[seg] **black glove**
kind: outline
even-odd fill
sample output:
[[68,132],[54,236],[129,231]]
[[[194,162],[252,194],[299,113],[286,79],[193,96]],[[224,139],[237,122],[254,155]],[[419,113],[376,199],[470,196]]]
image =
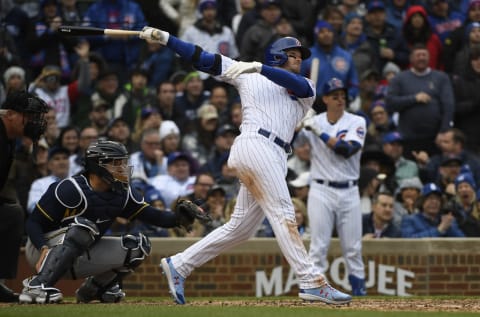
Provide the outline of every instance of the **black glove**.
[[177,217],[177,225],[184,228],[188,232],[191,232],[193,223],[197,218],[202,224],[207,225],[212,222],[211,216],[205,213],[203,209],[195,204],[189,200],[185,199],[178,199],[176,203],[175,210]]

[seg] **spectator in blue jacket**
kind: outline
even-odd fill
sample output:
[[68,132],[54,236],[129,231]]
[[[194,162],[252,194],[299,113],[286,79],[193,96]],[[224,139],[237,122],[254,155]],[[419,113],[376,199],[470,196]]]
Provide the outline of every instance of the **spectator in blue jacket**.
[[446,39],[447,40],[451,32],[460,27],[461,27],[465,19],[466,12],[462,13],[450,9],[450,1],[444,0],[427,0],[427,11],[429,11],[429,19],[431,24],[434,31],[440,38],[442,44],[447,44]]
[[[144,15],[140,7],[135,1],[125,0],[97,0],[86,10],[84,18],[84,25],[89,26],[103,28],[133,30],[141,30],[146,24]],[[109,37],[100,36],[96,37],[91,37],[88,39],[93,49],[97,51],[107,60],[109,64],[117,73],[121,84],[125,83],[127,79],[129,71],[136,65],[139,58],[140,50],[143,42],[137,37],[132,36],[120,37]]]
[[302,63],[301,73],[307,76],[311,76],[311,67],[313,59],[319,59],[319,64],[318,77],[316,85],[317,91],[317,97],[321,97],[324,84],[334,76],[346,84],[348,91],[348,98],[351,102],[357,97],[359,84],[356,70],[351,54],[340,47],[334,40],[334,30],[331,24],[323,20],[319,20],[316,24],[314,31],[316,35],[316,40],[314,45],[310,48],[311,52],[311,57]]
[[415,214],[406,216],[402,219],[402,223],[401,227],[402,231],[402,237],[409,238],[444,237],[465,237],[464,233],[460,230],[453,214],[451,211],[443,212],[443,208],[442,193],[439,187],[433,183],[426,183],[422,189],[422,194],[419,200],[420,212]]
[[399,32],[402,28],[403,24],[403,20],[407,10],[411,4],[412,1],[408,0],[387,0],[385,6],[386,6],[386,10],[387,22],[395,27]]

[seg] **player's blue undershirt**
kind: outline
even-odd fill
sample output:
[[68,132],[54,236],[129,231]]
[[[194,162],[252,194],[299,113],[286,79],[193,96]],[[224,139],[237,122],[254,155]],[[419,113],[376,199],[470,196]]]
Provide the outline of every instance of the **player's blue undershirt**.
[[[221,66],[215,65],[221,61],[216,58],[217,54],[213,54],[202,50],[199,52],[198,47],[192,44],[183,41],[174,36],[170,35],[166,46],[173,50],[185,60],[192,62],[195,68],[201,71],[217,76],[221,74]],[[297,97],[304,98],[312,97],[314,92],[307,80],[303,76],[278,68],[262,64],[261,74],[277,84],[291,90]]]

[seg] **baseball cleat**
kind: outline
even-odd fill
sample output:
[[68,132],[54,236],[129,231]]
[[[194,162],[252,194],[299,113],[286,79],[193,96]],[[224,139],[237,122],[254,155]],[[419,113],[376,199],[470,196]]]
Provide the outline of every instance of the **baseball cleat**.
[[184,290],[184,286],[185,278],[183,277],[176,271],[171,262],[171,258],[162,258],[160,265],[167,279],[168,284],[170,292],[175,302],[179,304],[185,304]]
[[366,288],[365,285],[365,281],[363,278],[359,278],[355,276],[350,274],[349,276],[348,274],[348,278],[352,288],[352,295],[355,296],[366,296],[367,294]]
[[299,296],[302,299],[308,301],[320,301],[328,304],[332,304],[341,305],[350,303],[353,298],[349,295],[344,293],[332,287],[328,283],[319,288],[307,289],[300,289]]
[[24,287],[19,297],[19,303],[36,303],[40,304],[53,303],[57,303],[62,302],[63,296],[59,289],[51,287],[47,287],[42,284],[36,285],[32,285],[33,279],[26,278],[28,279],[23,280],[23,285]]
[[103,303],[117,303],[121,301],[125,296],[125,294],[120,287],[118,283],[116,283],[109,287],[105,289],[98,286],[93,277],[88,277],[85,281],[80,288],[76,290],[75,296],[76,296],[77,303],[88,303],[97,300]]

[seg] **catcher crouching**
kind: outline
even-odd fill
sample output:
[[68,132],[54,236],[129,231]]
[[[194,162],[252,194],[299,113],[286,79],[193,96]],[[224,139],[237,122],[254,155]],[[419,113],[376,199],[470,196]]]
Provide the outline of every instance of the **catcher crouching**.
[[103,237],[105,233],[118,216],[131,220],[138,219],[147,223],[166,228],[183,227],[188,231],[196,218],[203,222],[208,222],[209,218],[200,207],[187,200],[179,200],[176,205],[175,212],[162,211],[151,206],[145,202],[142,195],[130,186],[129,181],[131,169],[128,165],[128,153],[125,147],[119,143],[100,139],[90,145],[86,152],[85,167],[84,172],[53,184],[47,190],[37,204],[26,225],[28,237],[26,248],[26,256],[29,263],[39,273],[23,281],[23,289],[19,299],[20,303],[54,303],[62,301],[63,296],[60,290],[54,287],[60,278],[85,278],[84,282],[76,292],[76,301],[86,303],[96,300],[107,303],[119,302],[126,296],[120,287],[121,280],[139,266],[150,252],[151,246],[148,237],[142,234],[128,234],[118,237]]

